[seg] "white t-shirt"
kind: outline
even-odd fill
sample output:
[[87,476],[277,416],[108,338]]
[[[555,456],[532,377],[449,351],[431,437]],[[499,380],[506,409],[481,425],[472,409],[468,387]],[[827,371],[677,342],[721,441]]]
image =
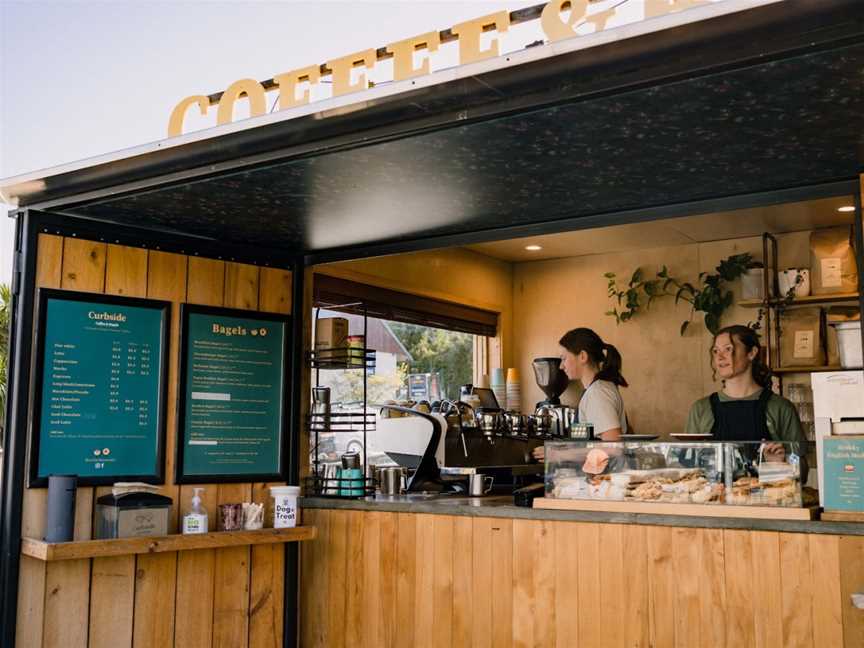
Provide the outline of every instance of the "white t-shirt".
[[598,436],[609,430],[620,427],[623,434],[627,433],[627,425],[623,401],[618,388],[614,383],[604,380],[595,380],[586,390],[581,397],[578,408],[579,423],[593,423],[594,435]]

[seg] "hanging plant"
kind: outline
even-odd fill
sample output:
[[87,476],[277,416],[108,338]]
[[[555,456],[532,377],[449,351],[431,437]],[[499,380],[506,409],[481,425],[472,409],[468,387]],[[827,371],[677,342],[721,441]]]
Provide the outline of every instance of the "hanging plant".
[[721,261],[713,273],[700,272],[698,285],[670,276],[667,267],[663,266],[654,279],[644,280],[641,267],[634,272],[626,288],[619,289],[615,273],[606,273],[608,295],[617,301],[616,307],[605,314],[615,317],[617,324],[631,320],[643,307],[647,310],[652,302],[662,297],[674,297],[676,304],[683,300],[691,305],[690,317],[682,323],[679,330],[680,335],[684,335],[697,311],[704,313],[705,327],[714,335],[719,329],[723,312],[733,304],[733,294],[727,285],[740,278],[749,269],[757,266],[749,252],[731,256]]

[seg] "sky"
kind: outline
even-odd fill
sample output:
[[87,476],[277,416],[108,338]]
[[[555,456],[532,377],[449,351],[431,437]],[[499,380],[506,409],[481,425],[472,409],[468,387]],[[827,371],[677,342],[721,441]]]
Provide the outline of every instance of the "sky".
[[[185,96],[218,92],[240,78],[267,79],[277,74],[402,39],[505,9],[510,11],[538,4],[541,0],[514,1],[488,0],[315,1],[275,0],[269,2],[188,0],[184,1],[66,0],[60,2],[0,0],[0,179],[164,139],[171,110]],[[530,21],[499,35],[502,52],[517,50],[543,36],[538,21]],[[0,216],[0,281],[8,282],[11,271],[13,220]],[[457,64],[457,46],[444,44],[432,60],[432,71]],[[626,22],[635,19],[643,0],[625,0],[618,14]],[[385,78],[393,67],[388,62],[378,65],[369,76]],[[187,130],[213,125],[190,117]],[[3,214],[10,208],[0,204]]]

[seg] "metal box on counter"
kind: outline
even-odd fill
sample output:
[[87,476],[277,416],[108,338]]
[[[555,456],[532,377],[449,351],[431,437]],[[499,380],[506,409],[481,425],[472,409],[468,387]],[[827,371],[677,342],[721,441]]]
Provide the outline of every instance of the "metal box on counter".
[[168,535],[168,524],[172,503],[171,498],[151,493],[141,492],[133,492],[119,495],[110,494],[98,497],[96,507],[96,520],[95,539],[104,539]]
[[545,443],[545,489],[547,498],[610,500],[635,502],[803,507],[816,497],[815,491],[806,494],[802,486],[806,479],[806,443],[744,442],[632,442],[563,441]]

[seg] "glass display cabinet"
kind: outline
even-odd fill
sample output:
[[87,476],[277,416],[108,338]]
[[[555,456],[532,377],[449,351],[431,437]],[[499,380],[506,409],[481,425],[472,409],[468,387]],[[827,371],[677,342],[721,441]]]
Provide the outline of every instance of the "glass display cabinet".
[[547,499],[594,500],[689,504],[789,507],[807,507],[812,497],[802,485],[806,483],[808,470],[816,467],[807,465],[808,443],[752,442],[641,442],[556,441],[545,443],[545,495]]

